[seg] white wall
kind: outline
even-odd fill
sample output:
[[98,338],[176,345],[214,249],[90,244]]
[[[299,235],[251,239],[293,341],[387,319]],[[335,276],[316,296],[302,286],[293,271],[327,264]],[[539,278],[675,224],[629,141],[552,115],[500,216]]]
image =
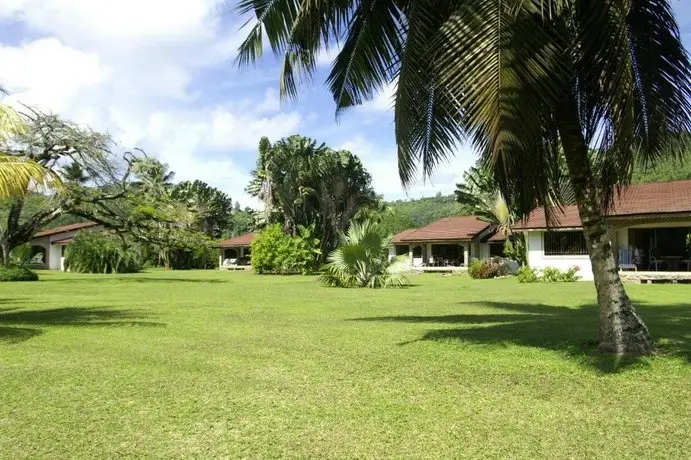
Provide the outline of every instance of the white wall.
[[580,266],[579,276],[584,280],[592,280],[593,278],[591,262],[588,255],[568,256],[544,256],[544,247],[543,232],[527,232],[526,237],[528,261],[529,266],[539,270],[548,267],[554,267],[562,270],[566,270],[575,265]]

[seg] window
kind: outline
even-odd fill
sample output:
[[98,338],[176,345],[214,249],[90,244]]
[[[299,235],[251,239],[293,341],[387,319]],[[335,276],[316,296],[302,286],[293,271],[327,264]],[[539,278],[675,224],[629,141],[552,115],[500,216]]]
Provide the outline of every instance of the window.
[[569,255],[587,255],[588,253],[586,242],[582,231],[569,231],[565,232],[548,232],[544,233],[544,253],[546,256]]

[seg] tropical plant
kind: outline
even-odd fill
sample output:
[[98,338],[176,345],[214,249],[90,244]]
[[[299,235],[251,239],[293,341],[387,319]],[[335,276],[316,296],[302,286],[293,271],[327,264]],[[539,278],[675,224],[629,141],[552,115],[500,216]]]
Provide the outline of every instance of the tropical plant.
[[[400,176],[405,185],[411,182],[421,162],[423,174],[429,175],[440,161],[452,154],[459,139],[469,139],[490,168],[505,199],[522,210],[537,205],[559,205],[560,164],[566,164],[589,249],[600,311],[600,348],[617,353],[651,353],[653,340],[622,286],[603,216],[620,186],[629,183],[633,166],[685,153],[691,122],[691,68],[669,0],[610,1],[574,0],[400,0],[356,1],[242,0],[237,4],[241,13],[253,12],[256,18],[237,56],[241,66],[261,58],[266,38],[275,54],[282,55],[280,86],[282,96],[295,97],[300,76],[308,80],[316,72],[318,52],[337,41],[343,45],[333,62],[328,84],[339,111],[371,99],[386,84],[396,83],[394,112]],[[590,156],[588,146],[596,146],[597,155]]]
[[196,180],[192,182],[188,181],[181,182],[177,184],[172,188],[171,195],[172,199],[179,201],[187,205],[188,209],[194,212],[197,216],[199,231],[212,238],[219,238],[223,234],[224,230],[231,225],[233,214],[233,204],[232,199],[223,192],[215,188],[200,180]]
[[336,151],[323,144],[319,145],[312,139],[300,136],[292,136],[271,144],[265,137],[260,141],[257,168],[252,172],[253,178],[246,190],[249,194],[262,200],[265,206],[264,224],[280,223],[286,232],[295,235],[299,226],[313,226],[315,235],[320,241],[322,255],[335,248],[339,232],[346,229],[349,221],[361,208],[375,204],[377,200],[371,185],[371,178],[357,157],[348,151]]
[[83,231],[78,234],[67,248],[64,263],[65,269],[73,272],[88,273],[133,273],[141,270],[141,259],[139,249],[123,238],[110,234],[103,234],[87,231]]
[[60,178],[50,170],[30,159],[9,155],[5,152],[15,136],[24,134],[29,130],[26,121],[13,109],[6,105],[0,104],[0,144],[5,147],[0,147],[0,199],[23,196],[31,184],[48,188],[55,188],[60,186]]
[[406,256],[389,258],[389,248],[391,244],[391,236],[374,221],[366,220],[362,222],[352,222],[347,232],[340,235],[340,246],[330,254],[324,271],[320,277],[321,282],[326,286],[351,288],[352,287],[365,287],[374,288],[403,286],[409,284],[405,274],[408,269]]
[[297,235],[294,236],[286,233],[280,224],[273,224],[261,231],[253,240],[251,246],[251,264],[254,271],[259,274],[279,274],[283,275],[294,274],[307,274],[313,271],[319,252],[319,240],[314,237],[312,228],[299,226]]

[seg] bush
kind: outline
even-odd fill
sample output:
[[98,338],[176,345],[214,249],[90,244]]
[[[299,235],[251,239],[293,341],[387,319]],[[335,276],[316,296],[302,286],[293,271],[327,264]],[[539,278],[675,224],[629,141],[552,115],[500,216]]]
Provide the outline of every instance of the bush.
[[471,278],[476,279],[486,279],[505,276],[509,273],[509,267],[499,258],[495,257],[485,260],[473,259],[468,268],[468,272]]
[[12,266],[8,267],[0,267],[0,282],[25,281],[36,281],[39,279],[37,274],[29,269],[25,267],[21,266]]
[[85,231],[78,234],[67,248],[67,253],[65,259],[65,269],[75,272],[86,273],[133,273],[141,270],[141,256],[138,247],[130,245],[124,248],[122,240],[110,234],[103,234]]
[[534,283],[539,281],[538,275],[536,270],[528,266],[523,265],[519,270],[517,274],[517,278],[520,283]]
[[573,282],[577,281],[581,278],[578,274],[580,267],[576,266],[572,266],[568,270],[564,271],[554,267],[547,267],[541,270],[539,276],[536,270],[527,266],[522,266],[517,275],[518,281],[521,283],[548,282],[546,283],[565,282]]
[[300,226],[298,235],[294,237],[286,234],[280,225],[275,224],[266,228],[255,237],[251,246],[251,264],[254,271],[259,274],[310,274],[314,269],[316,257],[319,253],[319,240],[313,237],[311,228]]
[[340,235],[340,246],[330,254],[327,264],[324,268],[320,279],[323,285],[331,287],[367,287],[372,288],[405,286],[409,283],[405,275],[407,268],[407,258],[403,256],[389,259],[389,247],[391,243],[391,237],[384,227],[371,220],[366,220],[362,223],[352,222],[348,232]]

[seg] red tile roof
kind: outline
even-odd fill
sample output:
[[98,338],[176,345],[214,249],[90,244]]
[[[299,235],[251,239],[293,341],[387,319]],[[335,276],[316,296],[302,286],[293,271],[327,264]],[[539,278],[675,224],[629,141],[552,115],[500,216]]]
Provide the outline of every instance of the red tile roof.
[[35,234],[34,238],[53,235],[61,233],[64,233],[100,225],[94,222],[83,222],[81,223],[76,223],[53,228],[42,231]]
[[[633,185],[623,189],[620,195],[615,198],[614,205],[607,215],[614,217],[669,214],[691,213],[691,180],[682,180],[660,183],[652,183]],[[544,208],[540,207],[531,212],[527,218],[515,228],[520,229],[575,228],[582,226],[576,205],[570,205],[561,210],[555,208],[552,212],[552,222],[548,223],[545,215]]]
[[474,216],[453,216],[442,218],[426,226],[411,232],[400,238],[400,242],[438,241],[455,240],[471,240],[488,227],[490,224]]
[[251,232],[225,240],[220,242],[219,247],[222,248],[245,247],[249,247],[253,240],[256,235],[256,232]]
[[504,242],[506,239],[506,237],[503,232],[499,231],[495,231],[490,238],[487,239],[487,242],[496,243]]
[[418,230],[417,228],[411,228],[413,229],[402,230],[404,231],[400,232],[393,236],[392,241],[395,244],[404,242],[403,239],[404,238],[409,235]]

